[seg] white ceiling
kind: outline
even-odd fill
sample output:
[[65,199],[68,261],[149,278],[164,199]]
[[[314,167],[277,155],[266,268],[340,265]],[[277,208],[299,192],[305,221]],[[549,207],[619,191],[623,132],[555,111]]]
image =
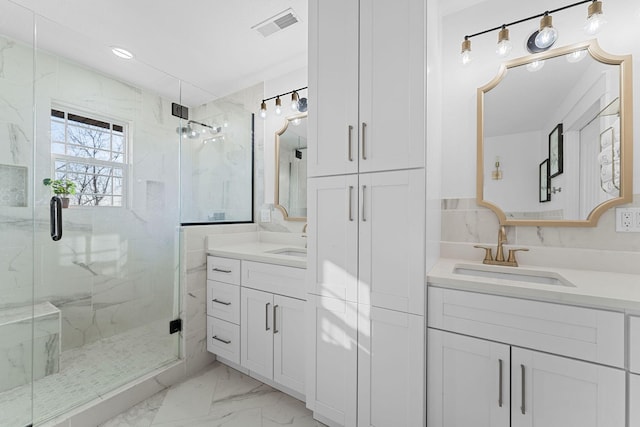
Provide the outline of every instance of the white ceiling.
[[[7,19],[12,14],[23,13],[17,5],[32,10],[38,15],[36,19],[38,47],[61,55],[87,66],[158,93],[172,99],[179,93],[177,79],[182,81],[182,104],[189,106],[196,106],[307,65],[307,0],[45,0],[0,0],[0,33],[28,41],[32,39],[31,26],[20,25],[18,19]],[[265,38],[251,27],[287,9],[292,8],[300,22]],[[136,55],[134,60],[126,61],[116,58],[109,49],[114,45],[126,48]]]

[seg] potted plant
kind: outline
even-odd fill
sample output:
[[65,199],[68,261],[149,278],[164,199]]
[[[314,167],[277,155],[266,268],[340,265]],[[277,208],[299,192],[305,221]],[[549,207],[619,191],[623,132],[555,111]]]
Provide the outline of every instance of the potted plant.
[[60,179],[52,180],[51,178],[47,178],[42,181],[45,186],[51,186],[52,189],[55,195],[59,196],[61,199],[63,208],[68,208],[69,204],[69,195],[72,195],[76,193],[76,188],[74,182],[67,179]]

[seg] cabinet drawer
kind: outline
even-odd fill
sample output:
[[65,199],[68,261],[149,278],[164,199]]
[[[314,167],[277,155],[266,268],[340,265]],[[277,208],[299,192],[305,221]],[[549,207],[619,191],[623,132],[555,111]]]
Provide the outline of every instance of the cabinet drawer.
[[629,324],[629,331],[630,362],[629,367],[630,371],[635,373],[640,374],[640,317],[631,316]]
[[595,362],[620,368],[624,367],[624,317],[622,313],[506,297],[439,288],[429,286],[428,291],[428,327],[442,329],[491,340]]
[[207,280],[214,280],[235,285],[240,285],[240,260],[211,256],[207,256]]
[[207,350],[210,352],[237,364],[240,364],[240,329],[239,325],[233,324],[207,315]]
[[240,286],[209,280],[207,282],[207,314],[209,315],[232,323],[239,324],[240,316]]
[[248,261],[242,261],[242,286],[304,300],[306,299],[306,292],[305,283],[306,269],[297,268],[263,263]]

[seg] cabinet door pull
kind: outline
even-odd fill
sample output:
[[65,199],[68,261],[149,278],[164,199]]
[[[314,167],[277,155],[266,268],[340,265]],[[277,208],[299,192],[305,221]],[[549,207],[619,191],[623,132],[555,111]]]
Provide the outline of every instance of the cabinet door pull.
[[363,185],[362,188],[362,221],[365,222],[367,221],[365,213],[365,207],[366,203],[365,198],[366,185]]
[[232,272],[232,270],[221,269],[216,267],[217,268],[213,268],[213,271],[224,273],[228,273],[227,274]]
[[269,332],[270,328],[268,324],[269,314],[269,306],[271,305],[270,303],[266,303],[265,308],[265,330]]
[[231,302],[227,302],[216,299],[213,299],[212,302],[213,302],[227,306],[231,305]]
[[276,321],[277,309],[280,306],[278,305],[274,305],[273,310],[273,333],[276,334],[278,333]]
[[365,122],[362,122],[362,133],[361,137],[362,141],[362,158],[363,160],[367,160],[366,153],[365,131],[367,126]]
[[522,363],[521,366],[521,400],[521,412],[524,416],[526,412],[525,401],[525,367]]
[[225,344],[230,344],[231,342],[230,340],[226,340],[218,337],[217,336],[213,336],[212,338]]
[[348,159],[351,163],[353,161],[352,148],[352,139],[353,127],[354,126],[350,125],[348,127]]
[[498,360],[499,364],[499,394],[498,399],[499,407],[503,407],[503,395],[502,397],[503,391],[503,361],[504,360],[500,359]]
[[353,186],[349,186],[348,191],[348,203],[349,207],[348,216],[349,221],[354,221],[353,214],[352,204],[352,200]]

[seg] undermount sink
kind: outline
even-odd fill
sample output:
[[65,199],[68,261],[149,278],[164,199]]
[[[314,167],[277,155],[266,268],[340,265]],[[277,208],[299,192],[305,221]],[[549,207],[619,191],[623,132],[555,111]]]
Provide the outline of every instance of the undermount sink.
[[279,249],[267,251],[267,253],[290,256],[297,257],[306,257],[307,255],[307,250],[304,248],[283,248]]
[[507,267],[488,265],[460,264],[456,264],[453,269],[453,273],[470,276],[483,277],[506,280],[539,284],[575,287],[574,285],[559,274],[551,271],[535,270],[529,270],[516,267]]

